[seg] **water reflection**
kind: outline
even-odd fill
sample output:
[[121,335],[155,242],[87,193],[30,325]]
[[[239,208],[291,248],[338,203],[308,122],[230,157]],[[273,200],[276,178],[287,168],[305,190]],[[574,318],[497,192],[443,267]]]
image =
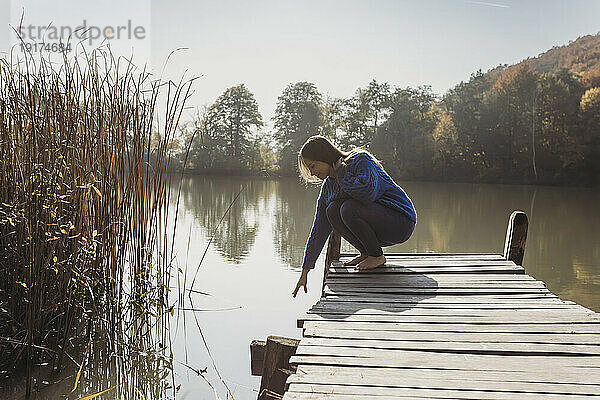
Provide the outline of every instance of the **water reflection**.
[[286,265],[299,269],[303,261],[304,249],[312,224],[319,190],[318,186],[311,185],[306,187],[294,179],[281,179],[274,183],[275,190],[274,195],[276,204],[273,214],[272,228],[273,232],[273,240],[280,258]]
[[264,204],[259,204],[261,199],[265,200],[265,195],[268,191],[268,182],[258,180],[221,177],[185,176],[182,183],[182,202],[184,210],[192,213],[194,217],[206,231],[206,236],[213,237],[213,241],[219,253],[228,261],[239,264],[244,260],[255,240],[258,228],[260,214]]
[[[596,310],[600,310],[600,238],[598,226],[600,193],[599,189],[520,186],[514,185],[448,184],[441,183],[405,182],[403,186],[416,204],[419,220],[413,237],[404,244],[390,247],[386,251],[415,252],[486,252],[501,253],[509,215],[515,209],[525,210],[530,222],[524,265],[528,273],[547,283],[548,287],[557,294]],[[184,208],[190,211],[207,231],[212,232],[240,189],[245,188],[227,216],[216,231],[215,242],[217,250],[229,261],[238,264],[244,260],[250,267],[253,260],[245,260],[254,242],[260,224],[270,224],[275,248],[284,266],[296,269],[301,265],[305,243],[312,224],[318,187],[306,187],[293,177],[271,180],[225,177],[187,177],[183,188]],[[344,242],[343,250],[354,251],[353,247]]]
[[[59,362],[50,357],[42,358],[42,362],[34,365],[31,398],[39,400],[100,398],[109,399],[128,399],[141,398],[151,400],[175,398],[177,390],[175,383],[169,324],[170,313],[166,311],[164,305],[156,304],[154,299],[145,300],[143,295],[136,301],[136,305],[123,310],[117,303],[107,304],[104,317],[79,328],[88,334],[81,336],[81,340],[72,337],[65,340],[64,345],[67,352],[58,354]],[[22,376],[13,376],[11,380],[0,382],[0,398],[13,399],[25,399],[25,382]],[[61,358],[65,360],[63,369],[54,370],[55,366],[62,365]]]

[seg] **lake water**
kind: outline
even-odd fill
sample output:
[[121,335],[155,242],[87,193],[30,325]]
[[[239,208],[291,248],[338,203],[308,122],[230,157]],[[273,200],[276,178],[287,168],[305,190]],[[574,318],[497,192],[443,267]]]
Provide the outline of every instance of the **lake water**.
[[[185,176],[182,187],[177,244],[177,263],[188,275],[188,285],[208,244],[208,251],[198,271],[194,289],[208,294],[192,294],[193,307],[212,311],[192,312],[179,312],[172,329],[176,356],[195,368],[208,367],[208,377],[222,399],[226,396],[225,383],[234,394],[235,399],[255,399],[261,378],[250,376],[249,345],[252,339],[265,339],[269,334],[300,338],[301,330],[296,328],[296,318],[319,299],[325,252],[318,260],[316,269],[309,274],[308,294],[300,293],[296,299],[290,297],[300,271],[305,243],[311,227],[319,187],[304,187],[296,178],[258,179],[227,177]],[[600,312],[600,190],[584,188],[535,187],[527,186],[406,182],[401,184],[415,203],[419,220],[412,238],[404,244],[385,248],[394,252],[502,252],[508,219],[512,210],[524,210],[530,219],[524,265],[527,273],[546,283],[548,288],[562,298],[573,301]],[[200,378],[186,368],[176,368],[176,378],[181,387],[178,398],[215,398],[211,388]],[[343,250],[354,251],[347,243],[343,243]],[[205,341],[214,361],[214,366],[208,354]]]
[[[178,309],[170,319],[170,342],[174,356],[174,383],[181,386],[175,397],[181,399],[227,399],[227,387],[236,400],[256,400],[261,378],[251,376],[249,346],[253,339],[265,339],[269,334],[300,338],[301,330],[296,328],[296,318],[320,298],[324,250],[309,276],[307,294],[300,292],[295,300],[291,295],[300,272],[304,248],[312,224],[319,187],[306,187],[294,178],[270,179],[225,177],[186,176],[183,180],[175,245],[177,271],[170,284],[175,302],[184,278],[189,289],[195,276],[192,294],[179,297]],[[524,265],[527,273],[546,283],[548,288],[562,298],[573,301],[600,312],[600,189],[408,182],[401,183],[417,207],[418,221],[413,237],[404,244],[385,248],[389,252],[481,252],[501,254],[503,248],[509,214],[514,210],[524,210],[530,218]],[[53,386],[55,393],[38,394],[37,399],[62,398],[72,390],[72,376]],[[138,365],[124,371],[129,376],[161,376],[169,371],[145,371],[146,367]],[[109,388],[119,381],[113,376],[106,377],[98,370],[99,388]],[[152,398],[174,398],[156,388]],[[205,369],[208,382],[192,371]],[[346,242],[341,250],[354,251]],[[177,207],[173,200],[171,216]],[[158,382],[152,378],[145,382]]]

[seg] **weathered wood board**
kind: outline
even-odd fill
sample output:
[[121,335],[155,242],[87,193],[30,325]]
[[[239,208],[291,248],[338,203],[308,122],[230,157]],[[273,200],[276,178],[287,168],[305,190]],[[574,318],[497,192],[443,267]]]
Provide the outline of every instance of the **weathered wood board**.
[[[341,400],[375,398],[379,400],[398,399],[583,399],[600,398],[600,314],[569,301],[563,301],[546,289],[544,284],[525,274],[523,268],[510,260],[522,261],[522,249],[509,256],[489,254],[433,255],[390,255],[385,267],[361,273],[334,261],[324,281],[323,297],[298,319],[298,326],[303,328],[303,338],[290,362],[298,367],[296,373],[288,378],[284,400],[303,400],[324,399]],[[509,252],[514,251],[516,241],[506,245]]]

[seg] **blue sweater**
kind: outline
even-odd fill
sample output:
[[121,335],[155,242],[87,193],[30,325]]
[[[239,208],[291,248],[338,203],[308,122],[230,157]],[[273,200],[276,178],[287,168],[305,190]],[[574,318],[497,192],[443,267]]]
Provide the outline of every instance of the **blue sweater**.
[[337,169],[335,180],[328,176],[323,182],[317,202],[314,222],[306,245],[302,269],[312,269],[328,237],[332,231],[332,227],[326,215],[326,208],[332,201],[353,198],[365,204],[377,203],[402,212],[416,224],[417,216],[413,203],[401,187],[395,183],[383,168],[379,166],[369,154],[364,152],[359,152],[346,161],[346,165]]

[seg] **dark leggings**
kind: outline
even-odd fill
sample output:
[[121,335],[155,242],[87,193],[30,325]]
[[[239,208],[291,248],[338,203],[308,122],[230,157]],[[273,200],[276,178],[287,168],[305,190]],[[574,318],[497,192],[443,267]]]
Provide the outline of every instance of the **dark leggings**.
[[332,201],[328,206],[326,210],[327,217],[333,228],[362,254],[378,257],[384,254],[381,247],[405,242],[409,239],[414,229],[415,223],[401,212],[376,203],[365,204],[353,199]]

